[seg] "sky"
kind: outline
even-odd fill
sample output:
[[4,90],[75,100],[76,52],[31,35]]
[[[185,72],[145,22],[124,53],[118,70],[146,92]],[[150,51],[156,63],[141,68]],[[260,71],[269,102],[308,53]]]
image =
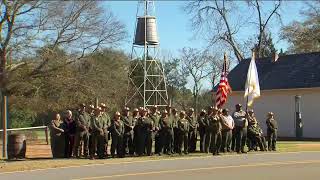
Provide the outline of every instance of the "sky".
[[[186,14],[183,10],[184,5],[188,2],[184,1],[172,1],[155,1],[155,15],[157,19],[157,25],[161,52],[165,53],[169,53],[176,57],[179,55],[179,50],[184,47],[203,48],[207,45],[201,35],[195,38],[194,33],[190,24],[190,16]],[[117,1],[103,1],[104,8],[111,10],[116,17],[126,25],[129,37],[127,41],[121,45],[121,49],[130,54],[131,52],[132,44],[135,28],[137,8],[138,6],[138,1],[124,1],[121,0]],[[299,13],[305,6],[305,1],[286,1],[285,0],[280,12],[282,16],[282,21],[283,25],[287,25],[293,21],[300,21],[304,19]],[[280,40],[280,32],[281,26],[280,22],[270,23],[269,27],[278,53],[282,49],[285,51],[288,47],[288,43],[283,40]],[[257,29],[249,26],[238,33],[238,37],[244,40],[256,32]],[[246,13],[242,7],[246,4],[240,5],[238,14],[231,18],[232,21],[237,21],[237,19],[242,18],[241,14]],[[271,8],[272,2],[268,1],[264,1],[263,4],[266,9]],[[211,87],[207,86],[205,87],[209,88]]]
[[[155,14],[157,18],[157,25],[160,42],[160,48],[165,51],[169,51],[176,55],[180,49],[186,46],[200,48],[207,46],[203,39],[199,38],[194,39],[194,33],[190,25],[190,16],[183,11],[183,6],[188,2],[184,1],[155,1]],[[131,51],[132,42],[134,34],[136,19],[136,14],[138,3],[137,1],[105,1],[103,3],[104,7],[110,9],[118,19],[124,23],[127,29],[129,37],[128,41],[122,45],[122,49],[129,52]],[[299,12],[303,7],[304,3],[303,1],[285,1],[285,3],[281,10],[282,19],[285,26],[294,20],[301,20],[302,18]],[[276,48],[280,50],[280,48],[287,50],[288,44],[284,41],[279,41],[279,34],[281,26],[280,24],[272,24],[270,29],[272,32]],[[238,35],[244,39],[248,37],[248,35],[252,35],[252,29],[248,29],[248,33],[242,32]],[[271,3],[269,2],[264,2],[265,7],[270,7]]]

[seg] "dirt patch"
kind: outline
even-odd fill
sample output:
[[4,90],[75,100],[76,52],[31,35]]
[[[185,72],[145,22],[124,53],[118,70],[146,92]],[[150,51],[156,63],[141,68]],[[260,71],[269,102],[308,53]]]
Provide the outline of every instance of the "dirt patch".
[[[44,144],[39,144],[35,143],[37,144],[27,144],[26,157],[27,158],[52,158],[51,149],[50,145]],[[1,152],[0,153],[1,158],[2,156],[2,145],[0,145]]]
[[307,143],[309,144],[295,144],[299,147],[304,148],[319,148],[320,150],[320,144],[319,143],[315,144],[311,144]]

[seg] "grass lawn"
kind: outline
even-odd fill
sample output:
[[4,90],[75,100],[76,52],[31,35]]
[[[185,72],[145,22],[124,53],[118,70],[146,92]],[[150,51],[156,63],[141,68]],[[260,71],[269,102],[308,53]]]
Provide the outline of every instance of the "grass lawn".
[[[198,153],[193,153],[186,156],[173,155],[171,156],[165,155],[161,156],[143,157],[130,157],[118,159],[117,158],[113,159],[98,160],[78,159],[57,159],[59,160],[53,159],[29,159],[17,161],[10,161],[0,160],[0,172],[4,172],[19,171],[36,169],[51,168],[86,165],[95,164],[105,164],[126,163],[130,163],[139,161],[154,160],[161,160],[179,158],[194,158],[210,156],[210,154]],[[283,141],[278,143],[278,152],[288,152],[309,151],[320,151],[320,142],[316,142],[292,141]],[[231,153],[228,155],[236,155],[235,153]],[[259,152],[251,152],[254,153],[261,153]]]

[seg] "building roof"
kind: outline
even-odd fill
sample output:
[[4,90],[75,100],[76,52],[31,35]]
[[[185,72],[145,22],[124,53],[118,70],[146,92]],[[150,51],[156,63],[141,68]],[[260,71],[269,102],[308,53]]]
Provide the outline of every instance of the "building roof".
[[[258,72],[260,87],[261,90],[282,89],[309,88],[320,87],[320,52],[313,53],[296,54],[279,56],[278,60],[276,62],[272,62],[272,57],[256,59],[256,64]],[[246,78],[249,65],[251,59],[245,59],[240,62],[235,68],[231,70],[228,76],[229,83],[233,91],[243,91],[245,87]]]

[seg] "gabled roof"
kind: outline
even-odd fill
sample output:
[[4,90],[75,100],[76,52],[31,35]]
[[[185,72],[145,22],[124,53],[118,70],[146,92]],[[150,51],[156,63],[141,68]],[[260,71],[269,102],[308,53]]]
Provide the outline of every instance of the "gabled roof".
[[[256,64],[258,72],[260,87],[261,90],[282,89],[307,88],[320,87],[320,52],[316,52],[314,53],[296,54],[280,56],[276,62],[272,62],[272,57],[266,58],[256,59]],[[243,91],[245,87],[246,78],[249,65],[251,59],[245,59],[240,62],[235,68],[231,70],[228,76],[229,83],[233,91]]]

